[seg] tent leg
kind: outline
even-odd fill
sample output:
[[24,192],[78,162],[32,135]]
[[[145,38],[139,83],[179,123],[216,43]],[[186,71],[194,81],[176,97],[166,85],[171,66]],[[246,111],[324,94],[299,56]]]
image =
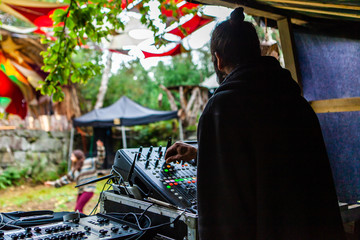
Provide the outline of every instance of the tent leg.
[[182,122],[180,118],[179,120],[179,133],[180,141],[184,141],[184,137],[183,133]]
[[68,163],[68,172],[71,168],[71,155],[73,150],[74,134],[74,127],[72,127],[71,130],[70,140],[69,147]]
[[126,134],[125,130],[125,126],[121,126],[122,133],[123,147],[123,148],[127,148]]

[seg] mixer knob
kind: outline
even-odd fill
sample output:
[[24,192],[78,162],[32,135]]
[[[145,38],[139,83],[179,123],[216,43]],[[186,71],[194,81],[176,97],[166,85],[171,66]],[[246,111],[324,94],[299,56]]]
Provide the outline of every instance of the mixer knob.
[[25,238],[25,234],[23,233],[21,233],[18,235],[20,239],[24,239]]
[[147,154],[146,159],[149,159],[151,155],[153,148],[151,145]]
[[0,230],[0,237],[3,237],[4,236],[4,232]]
[[39,227],[35,227],[34,230],[35,232],[40,233],[41,232],[41,228]]
[[27,232],[31,232],[32,228],[31,230],[31,227],[29,227],[24,230]]
[[58,236],[59,238],[59,239],[63,240],[67,239],[66,238],[64,234],[62,234]]
[[111,231],[116,232],[120,229],[117,227],[113,227],[112,226]]
[[127,225],[122,225],[122,228],[125,230],[129,229],[129,226]]
[[29,232],[24,235],[28,238],[30,238],[33,234],[31,232]]
[[14,240],[18,239],[18,235],[16,234],[12,234],[10,237]]

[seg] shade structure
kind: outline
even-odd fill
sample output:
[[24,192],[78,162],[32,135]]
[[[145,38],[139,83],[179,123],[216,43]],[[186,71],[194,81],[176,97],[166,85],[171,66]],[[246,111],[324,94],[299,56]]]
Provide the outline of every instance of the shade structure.
[[159,121],[172,119],[177,118],[177,111],[161,111],[148,108],[144,107],[133,101],[125,96],[122,96],[118,101],[111,105],[107,107],[99,109],[96,109],[80,117],[74,119],[73,122],[74,126],[92,126],[96,127],[119,126],[128,126],[141,125]]
[[204,80],[200,85],[201,86],[205,87],[209,89],[214,89],[219,87],[219,83],[217,81],[217,76],[215,72],[214,74],[213,74]]

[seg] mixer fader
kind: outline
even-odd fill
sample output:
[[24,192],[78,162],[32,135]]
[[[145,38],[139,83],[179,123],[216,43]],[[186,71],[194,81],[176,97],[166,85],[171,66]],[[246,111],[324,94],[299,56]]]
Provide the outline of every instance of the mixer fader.
[[[164,157],[165,149],[166,148],[158,147],[123,149],[118,150],[115,159],[114,168],[120,172],[124,179],[134,183],[149,197],[155,198],[169,203],[182,208],[194,208],[196,205],[196,193],[197,169],[195,161],[193,160],[189,162],[181,162],[166,164]],[[127,179],[132,165],[134,160],[135,162],[134,170],[129,179]]]

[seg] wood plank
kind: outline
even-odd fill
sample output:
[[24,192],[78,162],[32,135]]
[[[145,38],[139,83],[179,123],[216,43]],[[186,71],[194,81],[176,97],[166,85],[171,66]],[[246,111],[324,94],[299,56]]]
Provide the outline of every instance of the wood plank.
[[[237,3],[232,2],[217,0],[199,0],[195,1],[206,5],[215,5],[222,6],[235,9],[235,8],[239,7],[243,7],[244,8],[244,12],[249,15],[259,17],[263,17],[274,20],[279,20],[284,18],[284,15],[279,14],[264,10],[258,9],[240,4],[235,4]],[[292,17],[291,21],[293,24],[302,25],[306,24],[308,22],[301,19],[293,18]]]
[[16,129],[16,126],[0,126],[0,130],[12,130]]
[[311,101],[309,103],[316,113],[340,112],[360,111],[360,97],[354,97],[352,98],[332,99],[323,100]]
[[359,6],[351,5],[335,4],[325,3],[321,3],[306,1],[287,0],[257,0],[260,2],[267,3],[265,4],[278,3],[293,4],[298,5],[311,6],[315,7],[330,8],[340,9],[355,10],[360,10],[360,8]]
[[275,7],[288,10],[290,10],[304,12],[321,14],[333,16],[337,16],[344,17],[360,19],[360,14],[343,13],[339,12],[330,11],[320,10],[311,9],[294,7],[290,7],[282,6],[279,5]]
[[286,69],[290,71],[293,78],[300,86],[301,88],[301,80],[298,68],[298,63],[295,50],[294,43],[294,39],[292,31],[291,23],[289,18],[284,18],[277,21],[277,23],[280,37],[282,52],[283,50],[284,60]]

